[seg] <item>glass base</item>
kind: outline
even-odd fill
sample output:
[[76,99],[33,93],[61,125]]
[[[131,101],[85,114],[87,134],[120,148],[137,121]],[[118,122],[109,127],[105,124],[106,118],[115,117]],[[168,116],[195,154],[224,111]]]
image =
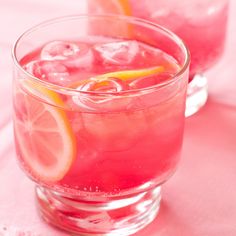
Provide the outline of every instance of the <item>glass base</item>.
[[37,185],[36,190],[36,194],[41,215],[48,223],[74,234],[83,235],[93,235],[126,236],[133,234],[143,228],[154,220],[159,210],[161,198],[160,187],[157,187],[149,191],[127,197],[123,196],[110,199],[105,197],[99,201],[95,201],[91,198],[81,199],[78,196],[73,198],[70,196],[53,191]]
[[187,93],[186,108],[185,113],[185,117],[188,117],[194,114],[200,110],[205,104],[207,100],[208,96],[208,84],[207,80],[205,76],[201,74],[196,74],[193,79],[188,85]]

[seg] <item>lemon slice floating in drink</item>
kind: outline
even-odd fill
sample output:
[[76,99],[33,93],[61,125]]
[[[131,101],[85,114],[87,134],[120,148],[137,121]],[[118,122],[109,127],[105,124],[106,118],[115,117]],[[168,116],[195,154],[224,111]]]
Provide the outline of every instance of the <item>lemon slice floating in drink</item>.
[[[22,86],[23,90],[19,89],[15,95],[15,108],[18,112],[15,118],[15,133],[17,137],[16,139],[18,144],[18,152],[21,158],[27,163],[29,170],[33,175],[36,178],[42,181],[53,182],[61,180],[69,170],[75,158],[76,148],[75,141],[75,137],[65,112],[58,107],[63,106],[63,102],[57,93],[36,84],[37,83],[25,80]],[[34,93],[35,97],[32,96]]]
[[107,84],[106,79],[112,78],[116,78],[121,80],[124,81],[132,80],[144,77],[152,76],[159,73],[164,72],[165,68],[162,66],[155,66],[157,67],[152,67],[143,69],[133,70],[127,70],[111,72],[96,76],[96,77],[85,80],[81,80],[72,84],[72,85],[68,87],[73,88],[77,88],[84,84],[85,84],[92,80],[96,80],[99,84],[99,88],[100,87]]

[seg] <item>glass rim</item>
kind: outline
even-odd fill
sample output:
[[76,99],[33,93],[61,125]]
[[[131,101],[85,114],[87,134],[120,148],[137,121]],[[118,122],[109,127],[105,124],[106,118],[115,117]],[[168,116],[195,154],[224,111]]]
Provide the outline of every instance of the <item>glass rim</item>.
[[[77,15],[70,15],[62,16],[46,20],[29,28],[20,35],[16,40],[13,45],[11,54],[14,64],[19,71],[27,76],[31,80],[45,87],[50,90],[59,91],[64,94],[75,95],[79,93],[91,95],[104,95],[102,96],[111,95],[121,95],[137,93],[144,92],[150,92],[167,86],[181,79],[181,76],[185,73],[188,68],[190,64],[190,53],[188,48],[183,40],[172,31],[160,25],[144,19],[136,17],[130,16],[121,15],[113,14],[79,14]],[[20,60],[17,59],[17,49],[19,44],[24,37],[37,30],[44,27],[62,22],[78,20],[88,18],[112,18],[117,19],[124,20],[130,23],[141,25],[148,28],[152,30],[159,30],[163,32],[171,38],[175,43],[179,45],[185,56],[185,59],[183,64],[178,72],[174,74],[172,78],[167,80],[167,81],[143,88],[113,92],[89,91],[83,91],[76,88],[72,88],[54,84],[46,81],[44,81],[33,75],[23,68],[20,64]]]

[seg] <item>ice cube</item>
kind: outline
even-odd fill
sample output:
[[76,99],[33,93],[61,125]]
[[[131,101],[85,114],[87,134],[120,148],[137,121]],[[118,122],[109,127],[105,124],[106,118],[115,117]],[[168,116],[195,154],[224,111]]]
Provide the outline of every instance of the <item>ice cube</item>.
[[62,60],[65,65],[69,67],[88,67],[92,64],[93,60],[93,55],[92,51],[88,45],[84,43],[75,43],[64,41],[56,41],[48,43],[46,46],[44,46],[41,52],[41,59],[44,60]]
[[133,40],[129,40],[125,41],[121,41],[108,43],[100,44],[99,44],[93,47],[98,54],[98,58],[99,56],[103,63],[104,64],[126,65],[127,65],[131,63],[135,58],[139,51],[139,46],[137,42]]
[[36,77],[45,81],[59,85],[65,86],[66,85],[70,82],[70,75],[68,69],[61,63],[57,61],[32,61],[24,66],[24,69]]
[[79,90],[85,91],[89,91],[106,92],[119,92],[128,89],[128,85],[123,80],[116,78],[92,78],[88,81],[89,82],[79,87]]
[[117,78],[103,78],[105,79],[97,78],[91,78],[88,82],[82,85],[77,88],[79,91],[94,92],[89,94],[81,93],[77,96],[73,96],[73,101],[80,107],[88,111],[110,111],[126,109],[131,100],[131,98],[127,96],[121,96],[114,94],[128,89],[129,88],[125,81]]
[[68,42],[60,41],[54,41],[47,44],[43,48],[41,52],[41,58],[44,60],[65,60],[69,58],[67,57],[71,57],[77,55],[77,54],[80,50],[78,46],[76,44]]

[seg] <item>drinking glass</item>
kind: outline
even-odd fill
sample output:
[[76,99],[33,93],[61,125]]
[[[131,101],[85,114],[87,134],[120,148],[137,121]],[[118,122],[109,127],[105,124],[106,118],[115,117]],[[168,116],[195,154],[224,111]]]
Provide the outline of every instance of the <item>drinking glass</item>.
[[226,33],[228,13],[229,0],[144,0],[140,1],[132,0],[121,0],[113,1],[97,0],[89,0],[88,5],[89,11],[93,13],[115,13],[135,16],[157,23],[171,30],[184,40],[190,50],[191,58],[189,83],[187,93],[186,116],[189,116],[197,112],[206,103],[208,95],[208,86],[207,79],[204,74],[206,70],[215,65],[222,55],[224,48]]
[[[160,193],[161,185],[170,178],[178,164],[182,142],[184,123],[184,115],[188,80],[189,58],[188,50],[180,38],[171,32],[160,26],[137,18],[116,15],[90,16],[70,16],[48,21],[32,28],[22,34],[16,42],[13,49],[14,73],[13,93],[14,113],[14,132],[17,157],[22,170],[35,182],[37,203],[40,214],[46,222],[72,233],[83,235],[131,235],[151,222],[158,213],[161,197]],[[95,41],[109,37],[110,46],[120,42],[134,40],[157,50],[160,55],[167,55],[176,62],[178,70],[172,77],[153,84],[134,89],[114,90],[123,86],[123,81],[106,76],[83,80],[79,78],[85,76],[85,71],[93,71],[97,54],[89,52],[83,53],[84,48],[75,42],[82,40],[89,45],[97,45]],[[148,83],[159,77],[158,71],[152,69],[152,75],[142,78],[141,74],[128,85],[136,84],[145,79]],[[73,83],[81,86],[66,86],[68,73],[73,73],[77,70]],[[121,57],[121,64],[131,58],[131,51]],[[138,75],[136,70],[126,72],[129,76]],[[105,53],[105,58],[100,57],[100,63],[108,57]],[[45,73],[45,69],[49,80],[45,81]],[[37,59],[37,55],[43,56],[43,59]],[[52,83],[56,79],[59,84]],[[74,43],[62,44],[69,41]],[[71,57],[72,52],[77,55]]]

